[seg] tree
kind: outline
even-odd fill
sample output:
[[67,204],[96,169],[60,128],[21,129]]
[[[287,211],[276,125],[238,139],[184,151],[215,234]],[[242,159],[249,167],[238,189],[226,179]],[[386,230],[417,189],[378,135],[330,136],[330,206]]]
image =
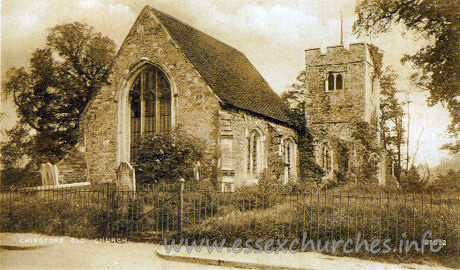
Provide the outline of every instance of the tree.
[[31,137],[31,144],[27,146],[30,151],[41,156],[35,163],[47,161],[54,163],[61,159],[65,154],[77,141],[79,118],[88,103],[102,85],[107,82],[115,52],[115,43],[109,38],[99,33],[94,33],[93,28],[85,24],[76,22],[71,24],[58,25],[52,28],[46,38],[47,43],[45,48],[35,50],[31,57],[29,70],[23,67],[9,69],[6,74],[6,78],[3,89],[5,94],[13,99],[21,125],[26,124],[35,132]]
[[460,192],[460,170],[449,169],[445,174],[438,174],[437,178],[430,186],[432,189],[437,190],[451,192],[457,194]]
[[292,108],[296,108],[300,106],[304,101],[304,97],[306,93],[305,85],[304,84],[306,73],[305,71],[300,71],[296,78],[296,81],[287,87],[287,90],[281,93],[281,98]]
[[[440,103],[446,106],[450,112],[451,120],[449,132],[456,139],[460,131],[460,74],[457,70],[460,70],[460,45],[458,36],[460,31],[460,2],[455,0],[451,1],[441,0],[402,0],[398,1],[376,0],[361,0],[356,9],[359,18],[354,25],[354,31],[359,34],[378,35],[389,31],[394,24],[401,24],[409,31],[414,31],[422,34],[431,43],[412,55],[406,55],[401,59],[403,63],[410,61],[418,70],[410,77],[418,86],[430,92],[429,105]],[[458,153],[460,142],[458,138],[456,144],[447,145],[446,148]]]
[[27,184],[36,184],[40,182],[40,177],[38,173],[38,166],[30,161],[33,157],[33,153],[30,153],[31,146],[33,145],[33,139],[29,134],[31,129],[24,123],[20,122],[14,127],[4,133],[8,137],[8,141],[0,143],[1,151],[0,159],[1,165],[1,186],[11,186],[18,183]]
[[419,171],[417,167],[412,164],[412,165],[407,172],[407,173],[402,176],[400,184],[400,187],[405,190],[410,191],[421,191],[427,186],[427,182],[421,176]]
[[404,134],[405,130],[403,126],[403,110],[396,96],[397,91],[395,83],[397,76],[391,67],[387,67],[380,78],[381,93],[380,106],[381,112],[380,125],[381,137],[385,149],[394,165],[394,174],[399,183],[400,182],[401,174],[401,147],[404,142]]

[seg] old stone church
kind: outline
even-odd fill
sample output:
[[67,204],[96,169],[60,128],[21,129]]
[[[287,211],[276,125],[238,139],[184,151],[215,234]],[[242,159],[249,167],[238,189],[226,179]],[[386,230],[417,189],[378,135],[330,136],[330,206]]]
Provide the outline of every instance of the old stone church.
[[[276,155],[283,159],[282,180],[296,179],[299,171],[298,135],[288,114],[289,106],[277,95],[244,54],[232,47],[156,9],[147,6],[142,11],[126,37],[116,56],[109,85],[103,86],[86,108],[80,121],[80,134],[78,143],[66,157],[58,163],[60,184],[87,181],[94,183],[113,182],[116,177],[116,170],[120,163],[135,161],[141,137],[166,132],[179,126],[191,134],[206,141],[207,151],[216,157],[213,165],[218,172],[215,181],[222,190],[232,190],[237,186],[255,183],[259,174],[271,165],[267,160],[270,155]],[[318,163],[330,177],[337,166],[334,155],[334,147],[328,137],[334,136],[353,145],[349,124],[356,119],[370,122],[371,118],[379,116],[379,85],[372,73],[372,62],[366,44],[352,44],[348,50],[341,46],[327,48],[326,54],[321,54],[319,49],[307,50],[305,85],[308,93],[298,93],[306,103],[307,121],[313,134],[325,133],[316,137],[314,154]],[[315,98],[322,95],[328,95],[328,112],[322,112]],[[358,153],[349,154],[350,164],[358,160]]]

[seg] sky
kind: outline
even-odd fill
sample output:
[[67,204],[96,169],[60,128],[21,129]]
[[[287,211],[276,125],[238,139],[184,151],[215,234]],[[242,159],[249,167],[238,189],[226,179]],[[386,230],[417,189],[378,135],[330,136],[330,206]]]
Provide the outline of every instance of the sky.
[[[357,37],[352,34],[352,25],[356,18],[354,11],[356,0],[162,0],[7,0],[2,0],[1,15],[1,75],[10,67],[26,66],[34,49],[44,47],[47,31],[55,25],[79,21],[93,26],[95,30],[109,36],[120,46],[139,13],[146,4],[171,15],[220,40],[242,51],[265,78],[276,92],[281,93],[290,84],[294,82],[297,75],[304,67],[304,49],[337,45],[340,41],[340,12],[343,12],[344,46],[351,42],[364,41],[374,43],[384,51],[384,65],[392,65],[399,75],[397,86],[405,92],[399,95],[402,100],[410,99],[410,154],[417,152],[414,163],[435,166],[449,154],[438,147],[450,140],[445,133],[449,120],[448,111],[440,106],[428,107],[426,103],[427,94],[409,83],[408,77],[413,70],[408,64],[403,66],[399,60],[405,53],[412,54],[428,42],[417,35],[410,33],[404,34],[400,27],[396,27],[388,33],[377,38]],[[10,128],[16,119],[12,102],[5,101],[1,104],[1,111],[7,113],[0,123],[2,129]]]

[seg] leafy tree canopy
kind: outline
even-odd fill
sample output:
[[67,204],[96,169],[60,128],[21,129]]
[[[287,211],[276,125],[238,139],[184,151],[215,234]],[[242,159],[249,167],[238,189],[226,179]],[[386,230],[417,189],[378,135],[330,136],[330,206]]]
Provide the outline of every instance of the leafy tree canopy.
[[387,67],[383,72],[380,78],[381,93],[380,104],[381,113],[380,122],[381,137],[384,146],[395,166],[395,175],[399,182],[400,179],[401,171],[401,147],[404,142],[404,134],[405,130],[402,122],[404,112],[396,96],[397,90],[395,83],[397,76],[395,72],[391,67]]
[[[401,0],[397,1],[379,0],[362,0],[357,7],[358,20],[354,23],[354,31],[359,34],[379,35],[390,30],[392,25],[401,24],[405,26],[407,30],[421,33],[431,42],[413,55],[406,55],[401,59],[403,63],[409,61],[419,70],[410,77],[418,86],[430,92],[429,105],[440,103],[448,107],[452,121],[448,129],[455,138],[460,131],[460,80],[459,76],[460,64],[460,46],[459,42],[460,28],[460,2],[447,0]],[[456,146],[452,144],[449,148],[454,151],[459,151],[458,140]]]
[[0,146],[1,148],[0,162],[1,166],[1,176],[0,181],[2,186],[11,186],[15,184],[35,184],[40,183],[40,177],[38,171],[38,166],[30,161],[36,156],[32,151],[34,142],[32,137],[29,134],[31,129],[26,124],[19,122],[15,127],[5,132],[5,136],[8,138],[8,142],[1,142]]
[[107,82],[112,62],[115,52],[115,43],[109,38],[99,33],[95,33],[92,27],[75,21],[75,23],[59,25],[52,28],[46,38],[47,43],[45,48],[35,50],[30,59],[30,66],[28,70],[23,67],[9,69],[6,73],[6,79],[3,87],[5,95],[13,99],[21,123],[25,123],[35,131],[33,141],[29,148],[41,154],[46,161],[55,162],[62,158],[68,149],[76,143],[77,139],[79,118],[87,104],[102,84]]

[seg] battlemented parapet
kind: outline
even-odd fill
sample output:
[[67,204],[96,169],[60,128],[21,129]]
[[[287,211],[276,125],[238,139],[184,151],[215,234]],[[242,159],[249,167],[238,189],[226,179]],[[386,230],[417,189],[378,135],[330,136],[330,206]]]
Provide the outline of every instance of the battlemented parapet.
[[355,121],[366,121],[370,123],[379,115],[379,93],[380,93],[378,80],[374,74],[374,66],[366,43],[352,43],[347,49],[342,45],[327,47],[325,53],[322,53],[320,48],[309,49],[305,50],[306,71],[305,82],[307,93],[307,113],[312,118],[310,122],[314,124],[316,122],[321,125],[347,123],[351,123]]
[[367,43],[351,43],[348,49],[342,45],[330,46],[326,48],[326,52],[322,53],[320,48],[305,49],[305,53],[306,65],[309,66],[321,65],[342,64],[345,62],[352,62],[367,61],[371,62],[369,53],[367,47]]

